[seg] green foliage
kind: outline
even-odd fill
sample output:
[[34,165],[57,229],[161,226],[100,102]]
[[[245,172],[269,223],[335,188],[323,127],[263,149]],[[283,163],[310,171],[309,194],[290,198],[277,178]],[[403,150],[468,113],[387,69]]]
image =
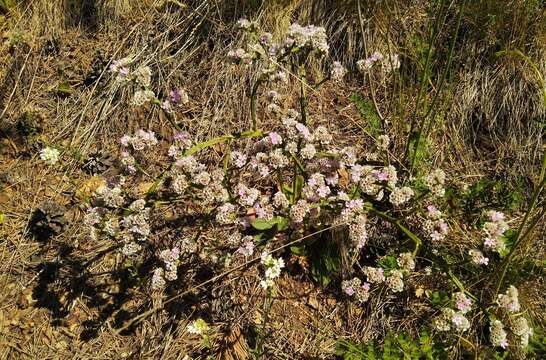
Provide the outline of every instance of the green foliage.
[[19,118],[16,125],[17,129],[21,135],[25,137],[29,136],[34,135],[42,131],[37,117],[34,113],[26,111]]
[[8,13],[15,5],[15,0],[0,0],[0,14],[4,13]]
[[433,359],[447,359],[447,354],[440,344],[435,344],[428,331],[423,330],[416,339],[404,333],[402,333],[396,336],[389,333],[382,343],[374,342],[367,344],[356,344],[343,340],[338,342],[336,354],[346,360],[395,360],[402,359],[406,360]]
[[530,337],[529,344],[527,351],[528,358],[542,359],[546,358],[546,330],[539,328],[533,328],[533,336]]
[[450,300],[449,296],[444,292],[442,291],[434,291],[427,290],[425,293],[427,297],[430,301],[433,306],[437,308],[445,307],[449,302]]
[[355,104],[358,111],[362,118],[366,119],[365,125],[366,129],[370,134],[376,138],[382,133],[382,123],[380,118],[377,114],[374,106],[372,101],[364,98],[358,94],[352,94],[349,99]]
[[310,258],[311,268],[311,277],[319,284],[325,287],[332,281],[333,277],[339,273],[341,265],[339,249],[335,243],[326,239],[319,239],[318,241],[323,242],[323,244],[311,244],[308,250]]
[[514,184],[508,184],[504,179],[496,180],[488,178],[483,178],[471,185],[466,193],[453,189],[449,189],[446,194],[451,203],[462,207],[464,211],[471,213],[478,209],[486,207],[493,207],[510,211],[514,211],[526,205],[527,199],[525,192],[526,185],[524,179],[520,177]]
[[262,231],[269,230],[276,226],[276,231],[282,231],[287,229],[289,224],[288,219],[284,217],[276,216],[270,220],[258,219],[254,219],[251,223],[252,227],[257,230]]
[[395,270],[399,268],[396,257],[392,255],[391,255],[381,258],[377,263],[378,267],[380,267],[384,269],[384,273],[387,277],[393,269],[394,270]]
[[501,237],[501,238],[504,242],[505,246],[505,248],[499,253],[501,257],[504,257],[508,255],[512,248],[516,240],[516,238],[517,234],[515,230],[511,229],[508,229]]
[[57,95],[61,96],[62,97],[67,97],[71,95],[73,91],[71,86],[70,85],[67,81],[64,81],[57,86],[56,91]]
[[408,142],[408,158],[413,160],[413,164],[416,165],[421,163],[429,158],[429,141],[427,137],[423,136],[419,139],[419,133],[414,133],[409,136]]

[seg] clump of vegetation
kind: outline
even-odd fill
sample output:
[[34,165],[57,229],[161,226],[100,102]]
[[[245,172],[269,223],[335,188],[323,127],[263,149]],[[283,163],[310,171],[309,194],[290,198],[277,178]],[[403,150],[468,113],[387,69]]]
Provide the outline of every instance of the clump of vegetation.
[[[416,4],[369,2],[298,4],[241,3],[177,2],[70,2],[63,6],[39,0],[28,9],[36,25],[22,46],[7,35],[4,49],[15,55],[11,67],[3,69],[1,118],[26,141],[16,141],[3,129],[0,148],[8,161],[0,169],[11,176],[0,193],[0,229],[14,236],[5,246],[13,253],[5,279],[31,274],[4,287],[10,315],[0,312],[0,333],[23,339],[34,326],[24,320],[29,308],[45,317],[44,326],[58,338],[79,340],[82,350],[58,341],[54,347],[61,353],[95,352],[98,342],[105,349],[123,337],[131,346],[112,345],[117,357],[181,357],[185,359],[234,358],[332,358],[354,359],[541,358],[544,351],[542,280],[544,274],[540,233],[544,231],[546,167],[541,119],[546,103],[542,64],[535,61],[541,47],[534,41],[542,26],[533,26],[530,36],[516,27],[533,22],[540,7],[534,2],[500,8],[491,2],[482,3],[433,1]],[[476,71],[487,63],[499,67],[517,64],[516,81],[525,81],[514,99],[499,101],[503,94],[488,94],[507,78],[507,72],[495,72],[503,80],[481,93],[468,84],[487,83],[490,75]],[[92,57],[77,55],[64,37],[68,31],[88,34],[77,39]],[[133,7],[143,16],[117,35],[115,21],[130,23],[120,15]],[[17,3],[7,12],[0,1],[0,9],[17,20],[8,34],[24,33]],[[123,39],[119,46],[95,46],[101,36]],[[351,28],[333,19],[337,13],[350,20]],[[489,24],[483,33],[472,21]],[[261,22],[236,18],[240,12]],[[40,108],[40,116],[21,109]],[[508,49],[512,43],[525,51]]]
[[[257,24],[243,19],[238,24],[246,33],[247,47],[228,52],[228,58],[247,69],[258,68],[251,94],[251,125],[249,130],[196,143],[187,132],[177,132],[170,141],[167,153],[160,155],[155,149],[161,143],[152,130],[141,130],[121,138],[121,169],[125,174],[96,189],[83,220],[93,241],[110,243],[125,257],[117,271],[130,268],[142,269],[148,263],[149,272],[139,272],[137,283],[150,289],[152,296],[162,297],[176,289],[178,293],[166,301],[188,292],[180,282],[184,275],[179,269],[189,266],[201,245],[218,254],[215,279],[221,278],[230,264],[248,265],[259,260],[260,280],[269,308],[276,292],[276,286],[291,250],[300,256],[315,252],[315,257],[344,257],[344,267],[327,265],[320,270],[313,262],[311,273],[335,279],[346,299],[363,305],[381,293],[395,303],[406,297],[415,277],[443,282],[441,290],[451,294],[422,314],[431,317],[436,340],[448,347],[467,333],[476,333],[474,346],[488,352],[527,348],[532,329],[520,305],[517,287],[505,283],[504,272],[491,284],[494,288],[475,287],[475,280],[496,269],[506,271],[511,255],[524,236],[520,231],[511,234],[504,214],[492,209],[484,211],[485,220],[480,228],[467,233],[479,247],[467,247],[458,260],[443,253],[443,244],[453,240],[450,229],[461,226],[457,217],[449,217],[445,199],[446,174],[441,169],[431,169],[423,177],[415,177],[390,153],[391,139],[372,122],[372,143],[362,148],[346,146],[324,126],[313,127],[313,115],[308,109],[307,91],[317,85],[309,82],[306,70],[311,57],[326,57],[329,48],[324,28],[292,24],[285,39],[278,43],[272,41],[271,34],[260,31]],[[155,105],[169,116],[174,107],[186,105],[188,95],[181,89],[171,90],[167,99],[158,99],[151,80],[153,75],[149,67],[135,65],[135,58],[112,61],[110,69],[117,83],[134,89],[133,106]],[[167,206],[180,215],[170,221],[178,222],[193,213],[193,222],[184,226],[190,236],[175,235],[168,240],[157,238],[158,224],[166,221],[160,217]],[[377,53],[359,63],[360,72],[382,71],[386,81],[400,66],[397,56]],[[300,86],[298,111],[287,106],[280,92],[295,71]],[[269,130],[258,128],[258,102],[262,90],[266,95],[266,112],[281,125]],[[199,228],[222,227],[230,236],[205,245],[199,238]],[[121,329],[134,326],[161,308],[154,307],[127,321]],[[333,62],[329,78],[341,82],[347,71],[339,62]],[[418,353],[422,350],[400,335],[397,339],[403,353]],[[143,177],[153,181],[141,195],[130,192],[144,181]],[[209,326],[199,318],[190,332],[201,333]],[[360,98],[354,98],[362,111],[372,112]],[[384,342],[384,354],[391,354],[390,343]],[[338,248],[333,254],[313,249]],[[260,339],[257,344],[257,354],[264,355]],[[424,356],[432,357],[432,349],[429,345]],[[535,192],[542,191],[543,180]],[[489,333],[484,339],[476,334]],[[208,153],[214,146],[216,155]]]

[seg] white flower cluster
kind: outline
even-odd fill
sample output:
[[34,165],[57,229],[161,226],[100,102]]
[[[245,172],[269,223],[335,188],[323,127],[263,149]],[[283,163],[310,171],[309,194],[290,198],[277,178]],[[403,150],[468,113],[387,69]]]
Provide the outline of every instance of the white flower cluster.
[[398,54],[389,55],[385,56],[380,52],[376,51],[369,57],[365,59],[359,60],[356,63],[358,70],[362,72],[365,72],[373,68],[377,64],[382,66],[385,72],[390,72],[396,70],[400,68],[400,60]]
[[491,210],[487,212],[486,216],[488,217],[489,221],[485,222],[483,226],[483,229],[486,235],[484,242],[485,249],[491,249],[499,253],[505,250],[506,246],[503,237],[504,232],[508,231],[508,226],[504,218],[504,214],[500,212]]
[[125,200],[123,195],[122,190],[120,185],[115,186],[102,186],[97,189],[95,193],[98,197],[98,200],[102,202],[103,206],[115,209],[120,208],[124,204]]
[[442,212],[437,209],[434,205],[428,205],[426,209],[428,210],[425,214],[426,218],[423,224],[423,228],[425,232],[432,241],[437,242],[445,238],[448,232],[448,225],[443,218]]
[[402,253],[398,256],[397,261],[398,266],[403,270],[409,272],[413,271],[415,268],[415,261],[412,253],[408,252],[404,253]]
[[129,71],[129,66],[133,61],[133,59],[129,57],[125,57],[125,58],[117,60],[112,60],[109,71],[113,74],[116,75],[116,80],[121,82],[126,80],[128,79]]
[[402,292],[404,288],[403,276],[403,272],[399,270],[391,270],[390,274],[388,276],[385,281],[385,282],[387,286],[393,293]]
[[512,285],[510,285],[505,294],[499,294],[497,300],[498,305],[506,309],[511,312],[518,312],[520,309],[519,296],[517,288]]
[[119,140],[123,148],[121,152],[121,164],[127,173],[134,174],[137,172],[137,161],[134,156],[134,153],[156,145],[159,143],[153,131],[147,131],[139,128],[133,136],[125,135]]
[[470,323],[465,315],[472,309],[472,301],[462,292],[457,292],[452,295],[452,300],[454,309],[450,308],[442,308],[440,315],[433,319],[433,325],[437,330],[446,332],[452,329],[459,332],[468,330],[470,327]]
[[174,247],[174,248],[161,251],[159,255],[159,259],[163,261],[163,268],[157,268],[155,269],[152,277],[151,286],[153,290],[162,290],[166,285],[166,281],[173,281],[178,279],[177,269],[178,261],[180,255],[180,251],[178,247]]
[[303,49],[316,50],[323,54],[327,54],[329,50],[329,46],[327,42],[326,30],[322,27],[318,27],[313,25],[306,26],[302,26],[294,22],[289,28],[288,33],[288,37],[286,41],[288,46],[294,45],[296,48]]
[[[529,340],[533,333],[532,327],[531,329],[526,318],[522,316],[516,316],[508,318],[509,329],[514,337],[518,338],[518,343],[521,348],[526,348],[529,344]],[[508,335],[505,326],[500,320],[496,319],[491,321],[489,330],[490,334],[489,336],[491,344],[495,347],[500,347],[505,349],[509,346]]]
[[331,67],[330,72],[330,76],[332,80],[337,81],[342,81],[347,72],[347,69],[338,61],[334,61]]
[[405,187],[396,187],[392,190],[390,195],[389,198],[390,202],[395,206],[399,206],[404,204],[410,200],[414,195],[414,191],[409,187],[407,186],[403,186]]
[[440,315],[433,319],[433,325],[438,331],[442,331],[446,332],[452,329],[456,331],[466,331],[470,326],[468,319],[461,313],[449,308],[443,308]]
[[424,179],[425,184],[428,188],[434,195],[439,197],[443,197],[445,193],[445,182],[446,176],[443,170],[437,169],[429,173]]
[[533,331],[531,327],[530,327],[526,318],[522,316],[518,316],[514,318],[511,318],[510,323],[510,329],[515,336],[519,337],[519,343],[520,347],[525,348],[529,345],[529,338],[533,335]]
[[489,258],[485,257],[482,252],[476,249],[472,249],[468,251],[471,258],[472,263],[476,264],[477,265],[488,265],[489,261]]
[[146,148],[154,146],[158,144],[158,141],[153,131],[147,131],[142,129],[136,131],[135,136],[124,135],[120,140],[121,145],[126,148],[130,146],[133,150],[138,151],[144,150]]
[[[250,34],[246,48],[239,48],[231,50],[227,53],[227,57],[232,63],[248,65],[259,60],[263,60],[267,63],[261,75],[261,79],[276,82],[285,83],[288,79],[287,74],[278,63],[281,62],[288,64],[290,60],[288,55],[292,55],[296,56],[302,52],[305,54],[314,53],[319,56],[326,55],[329,50],[325,28],[312,25],[306,26],[302,26],[296,23],[292,24],[285,39],[278,43],[274,43],[272,34],[267,32],[260,32],[258,24],[244,19],[240,19],[237,24],[239,28]],[[331,74],[333,79],[341,80],[346,72],[344,68],[338,63],[334,63]],[[277,103],[273,102],[268,107],[269,111],[275,113],[281,111]]]
[[285,266],[284,262],[282,258],[273,258],[270,253],[264,252],[261,256],[261,263],[265,269],[264,279],[259,284],[265,289],[273,288],[275,279],[280,276],[281,270]]
[[241,238],[240,241],[240,245],[236,252],[246,257],[252,256],[254,254],[255,248],[254,240],[253,240],[252,236],[246,236]]
[[210,328],[210,327],[206,322],[206,321],[201,318],[198,318],[198,319],[194,321],[186,327],[186,329],[189,333],[204,336],[209,332]]
[[350,280],[346,280],[342,281],[341,287],[343,292],[350,297],[354,296],[357,301],[362,303],[367,301],[369,298],[370,284],[366,282],[362,283],[362,281],[356,277]]
[[492,345],[496,347],[500,347],[506,349],[508,346],[507,332],[505,331],[504,326],[502,322],[498,320],[493,320],[490,324],[489,330],[490,332],[490,340]]
[[50,147],[45,147],[40,151],[39,155],[41,160],[43,160],[46,164],[50,165],[54,165],[55,164],[59,161],[60,153],[58,149]]
[[382,268],[368,267],[364,267],[363,271],[366,276],[369,283],[376,284],[383,283],[385,280],[384,270]]
[[110,67],[110,72],[115,75],[118,82],[125,82],[134,84],[136,88],[131,103],[136,106],[142,106],[150,102],[160,107],[165,113],[172,113],[175,107],[180,107],[187,104],[189,100],[188,94],[184,89],[176,88],[170,91],[167,97],[162,100],[158,99],[155,92],[151,89],[153,72],[150,67],[142,65],[131,71],[130,66],[134,61],[131,57],[127,57],[119,60],[113,60]]

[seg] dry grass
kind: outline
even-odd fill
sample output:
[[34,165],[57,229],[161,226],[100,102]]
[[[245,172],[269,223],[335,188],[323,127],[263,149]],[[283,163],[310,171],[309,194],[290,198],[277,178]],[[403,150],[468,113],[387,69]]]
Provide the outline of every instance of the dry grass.
[[[77,158],[100,149],[115,153],[119,136],[140,127],[152,128],[162,137],[172,136],[172,125],[154,109],[136,110],[119,105],[128,103],[130,93],[106,81],[108,60],[129,55],[152,68],[159,93],[180,85],[189,90],[191,106],[176,115],[179,122],[199,140],[248,127],[249,79],[244,70],[226,65],[225,52],[240,42],[233,25],[242,14],[257,19],[276,36],[283,34],[293,20],[325,26],[331,37],[333,56],[349,65],[373,50],[401,50],[409,65],[415,66],[416,56],[409,45],[414,37],[424,35],[428,25],[427,2],[365,2],[365,34],[360,33],[355,1],[283,1],[273,2],[204,0],[181,2],[161,0],[35,1],[21,2],[0,18],[0,31],[3,43],[0,52],[0,214],[6,216],[0,227],[0,359],[73,358],[145,358],[180,359],[202,345],[185,332],[185,323],[192,315],[214,313],[216,333],[213,342],[218,359],[250,359],[252,344],[248,324],[261,325],[263,297],[258,290],[258,278],[251,268],[233,273],[207,291],[208,304],[196,293],[186,299],[190,305],[179,303],[146,319],[129,335],[118,335],[115,329],[123,317],[135,315],[151,305],[145,295],[107,282],[106,278],[82,279],[77,276],[85,263],[97,274],[112,270],[121,260],[112,255],[87,263],[111,244],[89,245],[76,222],[81,216],[75,193],[89,176],[81,170]],[[544,144],[544,131],[530,118],[544,122],[546,112],[534,79],[522,64],[507,59],[488,61],[491,39],[496,39],[495,46],[524,44],[545,74],[544,48],[540,47],[544,29],[534,26],[531,38],[520,39],[522,28],[532,20],[521,9],[509,7],[510,22],[497,23],[485,36],[472,32],[481,18],[467,17],[472,44],[461,44],[447,101],[450,110],[439,116],[432,132],[430,160],[436,164],[451,163],[450,171],[461,185],[485,174],[523,176],[531,182],[537,175],[537,167]],[[364,310],[341,302],[304,278],[284,278],[271,313],[272,334],[265,345],[275,359],[332,358],[337,338],[365,341],[385,335],[387,329],[412,329],[418,326],[419,311],[428,311],[426,304],[416,302],[406,311],[405,323],[400,323],[388,307],[389,299],[385,296]],[[352,78],[343,88],[325,86],[311,93],[311,112],[315,121],[346,135],[346,143],[367,142],[362,121],[347,97],[356,92],[370,94],[370,86]],[[64,233],[44,244],[32,238],[27,225],[35,206],[49,198],[69,207],[70,224]],[[403,149],[408,124],[397,120],[390,87],[377,82],[378,99],[396,137],[397,149]],[[544,325],[544,302],[539,299],[545,288],[544,279],[534,279],[521,290],[537,321]],[[67,150],[63,169],[46,167],[36,159],[36,150],[48,143],[61,144]],[[35,114],[41,130],[35,137],[23,137],[16,128],[24,113]],[[535,236],[538,246],[527,250],[531,258],[544,259],[544,223]],[[415,83],[403,88],[409,114],[416,94]],[[195,285],[207,278],[190,272],[187,282]],[[58,96],[60,84],[70,85],[70,96]],[[212,232],[204,235],[211,241],[223,235]],[[315,75],[318,79],[324,64],[316,64]],[[266,127],[274,127],[265,115],[261,120]],[[419,279],[412,279],[412,286],[422,285]]]

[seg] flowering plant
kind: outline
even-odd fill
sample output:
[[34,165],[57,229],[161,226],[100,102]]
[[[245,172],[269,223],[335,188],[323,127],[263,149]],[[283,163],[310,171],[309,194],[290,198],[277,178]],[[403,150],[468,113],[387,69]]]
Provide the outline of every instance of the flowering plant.
[[[431,325],[439,332],[461,334],[474,326],[489,327],[491,345],[506,348],[511,342],[501,320],[510,325],[511,333],[524,348],[532,332],[525,318],[511,313],[520,312],[517,289],[513,286],[493,299],[475,294],[454,272],[455,263],[449,263],[441,254],[442,245],[451,240],[451,230],[458,219],[449,217],[445,187],[449,180],[442,169],[434,169],[422,176],[414,176],[390,154],[392,140],[386,133],[361,146],[343,143],[343,139],[323,125],[315,125],[307,109],[307,60],[312,56],[325,57],[329,50],[324,28],[292,24],[284,41],[273,43],[271,34],[260,31],[256,23],[241,19],[238,24],[248,36],[246,47],[230,51],[227,56],[234,63],[245,66],[256,63],[260,69],[252,89],[250,109],[252,130],[226,135],[196,143],[187,132],[177,130],[151,174],[146,168],[146,153],[168,139],[158,139],[153,131],[141,129],[121,138],[121,165],[125,173],[96,191],[85,219],[93,239],[109,239],[116,242],[126,261],[155,263],[152,272],[146,275],[146,283],[154,294],[160,295],[181,281],[180,267],[196,256],[202,243],[190,231],[159,241],[155,221],[166,205],[179,215],[189,211],[198,218],[190,229],[209,227],[221,229],[230,234],[213,245],[222,252],[224,264],[252,262],[259,259],[261,264],[260,286],[270,294],[282,276],[283,268],[292,264],[289,248],[306,255],[310,248],[334,242],[345,265],[334,274],[340,282],[343,295],[361,305],[385,291],[391,297],[406,296],[415,276],[436,276],[448,280],[452,298],[436,309]],[[508,223],[502,213],[490,209],[483,227],[483,248],[466,248],[464,261],[478,268],[486,268],[506,255]],[[150,100],[167,112],[173,111],[173,104],[188,103],[188,94],[180,89],[171,91],[167,100],[156,99],[151,87],[152,72],[146,67],[129,68],[130,60],[118,60],[110,68],[118,80],[131,81],[140,88],[135,92],[133,103],[140,106]],[[362,71],[371,71],[377,64],[391,72],[400,66],[399,57],[376,54],[355,64]],[[259,88],[266,85],[272,87],[266,94],[266,110],[278,121],[267,130],[258,128],[257,113]],[[279,87],[288,85],[292,74],[300,86],[298,109],[291,108],[281,97]],[[329,78],[339,81],[348,73],[339,62],[333,62]],[[131,190],[144,176],[154,180],[140,195]],[[203,333],[196,321],[188,330],[194,333]],[[211,153],[211,147],[216,147],[216,158]]]

